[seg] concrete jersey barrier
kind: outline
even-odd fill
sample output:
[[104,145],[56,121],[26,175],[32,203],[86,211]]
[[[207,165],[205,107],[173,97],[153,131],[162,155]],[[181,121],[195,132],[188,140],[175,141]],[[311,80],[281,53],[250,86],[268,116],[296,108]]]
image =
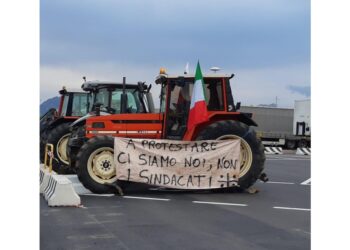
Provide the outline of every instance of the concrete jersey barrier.
[[311,155],[311,148],[297,148],[296,155]]
[[47,200],[49,206],[78,206],[81,204],[81,200],[79,196],[74,189],[72,182],[65,176],[59,175],[52,171],[51,174],[48,169],[43,168],[43,166],[40,166],[40,193],[43,193],[45,200]]

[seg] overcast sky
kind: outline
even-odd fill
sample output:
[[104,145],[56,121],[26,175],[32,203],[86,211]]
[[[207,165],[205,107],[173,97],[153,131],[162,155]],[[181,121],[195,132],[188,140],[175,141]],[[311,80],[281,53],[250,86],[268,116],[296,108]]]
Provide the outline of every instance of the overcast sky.
[[[71,89],[79,89],[82,83],[82,76],[86,76],[88,80],[122,81],[122,76],[126,76],[128,82],[136,82],[142,80],[152,84],[161,67],[165,67],[169,74],[182,74],[188,61],[192,72],[199,58],[203,72],[208,72],[211,66],[221,67],[223,73],[236,73],[232,83],[234,97],[245,105],[269,104],[275,102],[277,95],[279,107],[293,107],[294,100],[307,99],[310,95],[310,0],[210,0],[194,1],[178,0],[174,1],[160,0],[131,0],[127,1],[109,0],[41,0],[40,12],[41,34],[41,101],[56,95],[59,89],[64,85]],[[158,98],[158,87],[153,87],[154,99]]]

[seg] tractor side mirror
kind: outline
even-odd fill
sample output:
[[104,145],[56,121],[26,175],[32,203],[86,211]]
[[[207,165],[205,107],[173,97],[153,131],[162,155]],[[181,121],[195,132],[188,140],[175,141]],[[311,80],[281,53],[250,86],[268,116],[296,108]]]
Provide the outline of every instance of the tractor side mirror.
[[100,115],[101,107],[103,104],[99,102],[98,102],[94,104],[92,108],[93,111],[95,111],[97,117],[98,116]]
[[238,110],[239,110],[241,106],[241,102],[237,102],[236,105],[235,109]]
[[145,84],[145,82],[141,82],[141,81],[137,83],[138,87],[137,87],[139,92],[142,93],[146,90],[147,90],[147,88]]

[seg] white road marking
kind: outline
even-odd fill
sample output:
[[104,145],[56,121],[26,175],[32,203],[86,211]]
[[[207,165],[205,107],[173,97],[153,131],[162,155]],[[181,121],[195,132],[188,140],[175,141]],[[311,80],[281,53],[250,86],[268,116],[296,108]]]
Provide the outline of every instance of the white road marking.
[[281,155],[266,155],[267,158],[282,158],[284,157],[289,158],[287,157],[292,158],[310,158],[310,156],[308,155],[304,155],[288,154],[283,154]]
[[284,207],[272,207],[276,209],[292,210],[307,211],[311,211],[311,209],[302,208],[298,208]]
[[301,232],[306,234],[310,234],[309,235],[312,233],[299,229],[293,229],[294,231]]
[[145,197],[128,196],[127,196],[123,196],[123,198],[130,199],[135,199],[150,200],[165,201],[170,201],[170,199],[159,198]]
[[284,184],[291,185],[296,183],[288,182],[280,182],[270,181],[265,182],[268,184]]
[[282,158],[266,158],[266,160],[279,161],[285,161],[283,160],[288,161],[308,161],[311,159],[309,158],[284,158],[280,157]]
[[311,158],[310,156],[306,155],[266,155],[266,160],[310,160]]
[[91,193],[88,193],[84,194],[79,194],[82,195],[91,196],[95,196],[108,197],[115,196],[115,194],[97,194]]
[[299,184],[303,185],[311,185],[311,178],[308,179],[303,182]]
[[214,202],[198,201],[192,201],[193,203],[204,204],[219,205],[223,205],[238,206],[248,206],[247,204],[243,204],[231,203],[226,203]]
[[169,192],[187,192],[191,190],[187,189],[177,189],[163,188],[159,187],[161,188],[149,188],[150,191],[154,191]]
[[100,221],[96,222],[94,221],[86,222],[82,223],[85,225],[98,224],[103,223],[101,224],[112,223],[117,223],[121,221],[113,220],[108,220],[106,221]]

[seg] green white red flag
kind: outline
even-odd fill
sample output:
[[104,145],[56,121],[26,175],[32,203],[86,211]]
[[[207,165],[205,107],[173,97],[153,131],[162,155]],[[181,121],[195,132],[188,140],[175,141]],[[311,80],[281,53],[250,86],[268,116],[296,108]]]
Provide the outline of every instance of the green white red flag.
[[199,62],[198,61],[196,69],[194,86],[193,88],[191,100],[189,116],[187,127],[189,131],[193,129],[196,125],[203,122],[208,121],[208,115],[207,106],[205,98],[204,85],[203,78]]

